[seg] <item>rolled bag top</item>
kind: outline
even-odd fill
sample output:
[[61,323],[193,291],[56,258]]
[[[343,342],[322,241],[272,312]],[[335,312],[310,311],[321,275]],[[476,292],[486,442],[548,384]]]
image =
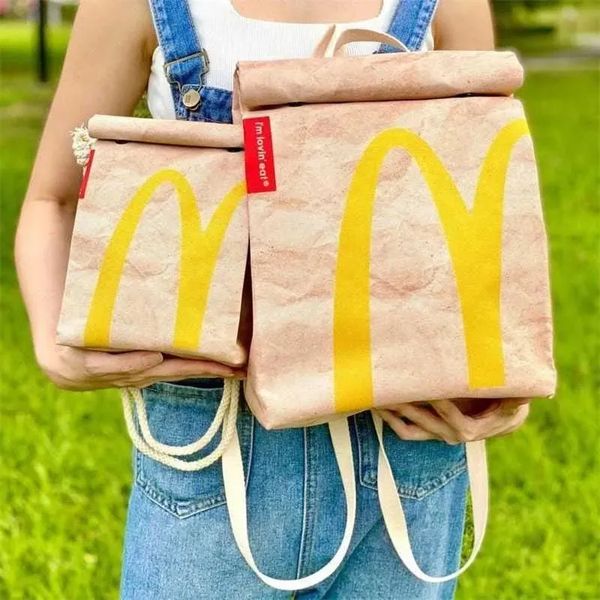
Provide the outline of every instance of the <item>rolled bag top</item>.
[[359,102],[445,98],[463,95],[482,95],[509,96],[522,86],[524,73],[516,54],[509,51],[432,51],[428,52],[378,54],[363,56],[338,56],[334,59],[326,58],[289,59],[270,61],[240,61],[235,76],[235,94],[241,102],[241,110],[254,110],[271,106],[300,103]]
[[241,126],[228,124],[141,118],[137,118],[97,114],[88,119],[88,132],[92,137],[103,140],[128,141],[147,143],[214,148],[243,148],[243,135]]

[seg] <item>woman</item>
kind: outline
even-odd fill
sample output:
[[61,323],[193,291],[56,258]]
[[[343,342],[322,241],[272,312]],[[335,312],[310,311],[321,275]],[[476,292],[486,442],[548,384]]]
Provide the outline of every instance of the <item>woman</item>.
[[[81,390],[128,386],[142,386],[155,436],[165,443],[186,443],[199,436],[213,418],[221,392],[223,377],[244,377],[244,373],[218,363],[169,357],[145,351],[111,354],[57,346],[54,341],[81,172],[73,160],[68,132],[95,113],[130,115],[146,89],[153,118],[230,121],[232,75],[236,60],[308,56],[330,22],[390,31],[413,49],[489,49],[494,47],[490,13],[486,0],[424,0],[288,0],[150,0],[150,9],[145,0],[82,0],[60,81],[45,127],[22,212],[16,240],[16,257],[20,282],[29,315],[37,360],[48,377],[62,388]],[[127,523],[122,584],[122,598],[285,598],[289,594],[268,588],[258,580],[240,556],[230,533],[219,465],[194,473],[176,472],[136,452],[134,484]],[[336,506],[343,498],[326,426],[266,432],[244,407],[238,425],[248,480],[250,531],[260,569],[277,577],[293,578],[310,574],[328,561],[339,543],[345,515]],[[463,442],[505,434],[520,426],[528,414],[528,401],[499,399],[494,401],[440,401],[418,406],[406,404],[382,413],[389,426],[386,444],[411,528],[414,551],[424,570],[436,575],[455,570],[461,552],[466,486]],[[368,412],[351,417],[353,441],[358,458],[359,512],[351,550],[340,571],[315,588],[295,594],[297,598],[389,599],[452,598],[455,583],[425,584],[414,578],[399,562],[384,531],[376,493],[377,439]],[[166,80],[163,65],[185,46],[196,47],[200,40],[211,61],[200,84],[202,103]],[[373,44],[351,45],[351,53],[374,52]]]

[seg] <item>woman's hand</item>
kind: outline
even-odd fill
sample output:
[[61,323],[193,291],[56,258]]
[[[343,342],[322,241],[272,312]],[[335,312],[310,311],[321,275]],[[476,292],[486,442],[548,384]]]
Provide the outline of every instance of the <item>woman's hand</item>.
[[378,410],[382,417],[402,440],[442,440],[450,444],[456,444],[505,435],[514,431],[523,424],[529,414],[529,400],[521,398],[511,398],[507,399],[483,400],[440,400],[427,403],[412,403],[396,405],[387,410]]
[[235,368],[215,362],[166,356],[159,352],[136,351],[116,353],[100,352],[57,345],[46,354],[38,357],[38,362],[48,377],[59,387],[65,389],[82,391],[114,387],[144,387],[158,381],[175,381],[195,377],[245,377],[244,369]]

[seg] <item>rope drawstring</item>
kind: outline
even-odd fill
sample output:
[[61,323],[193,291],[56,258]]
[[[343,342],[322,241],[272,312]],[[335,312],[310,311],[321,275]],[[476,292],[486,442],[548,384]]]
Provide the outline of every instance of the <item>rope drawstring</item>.
[[77,164],[83,167],[87,165],[91,151],[97,139],[90,136],[87,128],[83,125],[76,127],[70,132],[72,140],[72,148]]
[[[164,444],[156,440],[150,430],[144,401],[140,389],[130,387],[121,389],[124,415],[128,432],[135,446],[140,452],[165,465],[181,471],[197,471],[208,467],[220,458],[231,441],[236,431],[236,425],[239,402],[240,386],[238,381],[231,379],[225,379],[222,398],[213,421],[208,429],[198,440],[183,446],[175,446]],[[213,440],[220,428],[222,430],[221,439],[212,452],[202,458],[192,461],[182,460],[176,457],[195,454],[204,448]],[[134,414],[138,417],[139,431],[136,426]]]

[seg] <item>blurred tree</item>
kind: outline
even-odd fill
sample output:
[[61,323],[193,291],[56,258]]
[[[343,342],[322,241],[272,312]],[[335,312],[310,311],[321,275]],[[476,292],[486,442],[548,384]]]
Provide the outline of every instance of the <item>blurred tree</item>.
[[555,5],[561,2],[563,0],[491,0],[493,10],[495,14],[503,14],[510,13],[516,10],[522,9],[533,10]]
[[515,7],[524,7],[528,9],[535,9],[544,8],[565,2],[565,0],[492,0],[492,3],[494,10],[510,10]]

